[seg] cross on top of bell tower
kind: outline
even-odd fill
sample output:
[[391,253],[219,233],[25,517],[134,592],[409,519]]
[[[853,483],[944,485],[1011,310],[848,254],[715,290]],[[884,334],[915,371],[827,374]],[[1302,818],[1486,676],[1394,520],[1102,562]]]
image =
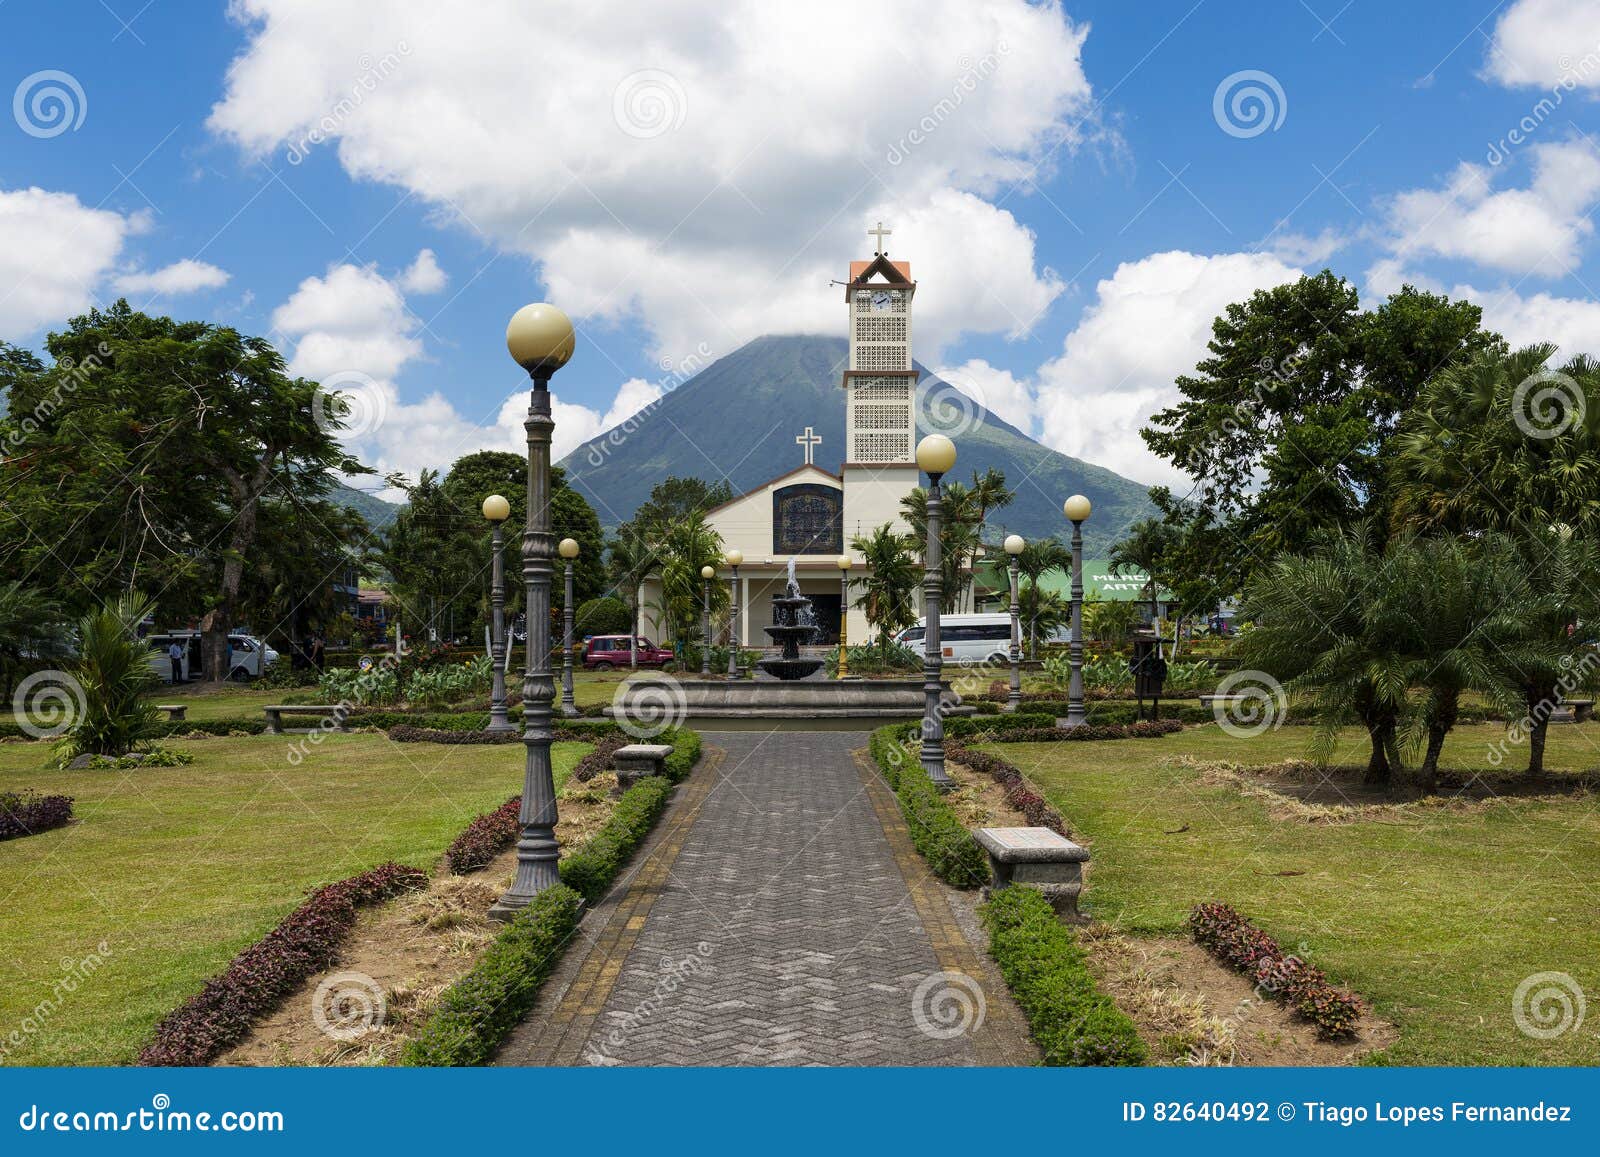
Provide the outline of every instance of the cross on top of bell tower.
[[885,255],[886,249],[883,243],[883,238],[893,233],[891,229],[885,228],[880,220],[877,224],[876,228],[868,230],[867,233],[877,238],[877,243],[875,251],[875,255],[880,256]]

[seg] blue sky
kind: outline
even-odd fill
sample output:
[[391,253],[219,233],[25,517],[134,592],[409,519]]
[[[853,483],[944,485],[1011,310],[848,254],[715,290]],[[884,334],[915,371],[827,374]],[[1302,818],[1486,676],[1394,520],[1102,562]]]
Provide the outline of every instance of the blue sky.
[[887,6],[662,3],[438,6],[246,0],[234,10],[169,0],[11,1],[0,8],[0,90],[13,92],[13,117],[0,120],[0,338],[34,347],[71,313],[126,293],[135,305],[273,335],[297,369],[368,399],[353,442],[374,465],[410,471],[516,437],[523,380],[503,351],[504,319],[521,303],[546,297],[570,309],[583,334],[577,358],[557,379],[559,442],[595,433],[699,365],[762,332],[845,332],[834,277],[872,250],[864,229],[881,216],[920,280],[916,355],[1045,443],[1147,482],[1170,478],[1140,447],[1136,429],[1201,353],[1209,318],[1247,292],[1329,264],[1375,302],[1405,280],[1475,297],[1508,337],[1600,353],[1593,210],[1600,204],[1600,6],[1568,0],[1461,3],[994,3]]

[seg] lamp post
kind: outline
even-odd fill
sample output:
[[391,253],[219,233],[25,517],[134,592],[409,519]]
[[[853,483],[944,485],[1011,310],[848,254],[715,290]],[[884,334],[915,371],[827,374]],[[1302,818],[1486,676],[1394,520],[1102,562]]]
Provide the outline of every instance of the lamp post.
[[1083,495],[1074,495],[1064,502],[1063,511],[1073,527],[1071,543],[1072,564],[1070,638],[1069,650],[1070,670],[1068,713],[1062,725],[1066,728],[1074,728],[1085,723],[1082,671],[1083,643],[1082,610],[1083,595],[1082,566],[1082,523],[1091,515],[1091,501]]
[[564,624],[563,647],[562,703],[561,710],[563,717],[572,718],[581,715],[575,704],[573,681],[573,653],[575,612],[574,603],[574,561],[580,553],[580,547],[576,540],[564,537],[558,545],[558,553],[564,561],[564,601],[563,612]]
[[711,583],[715,576],[715,568],[709,564],[703,566],[700,573],[703,581],[703,593],[701,663],[701,676],[708,677],[710,673],[709,653],[711,645],[710,622],[710,611]]
[[505,680],[506,644],[504,606],[505,601],[503,559],[503,524],[510,514],[509,501],[496,493],[487,497],[482,504],[482,514],[492,525],[492,571],[491,578],[492,632],[491,636],[492,690],[490,719],[484,730],[498,733],[513,732],[516,728],[508,719]]
[[1008,562],[1010,595],[1011,638],[1010,645],[1010,689],[1004,711],[1015,713],[1020,710],[1022,700],[1021,685],[1021,659],[1022,655],[1020,621],[1019,580],[1019,557],[1026,545],[1022,536],[1013,534],[1004,539],[1004,549],[1009,558]]
[[837,666],[837,678],[842,679],[847,678],[847,622],[849,603],[850,570],[853,562],[848,555],[840,555],[836,562],[841,574],[841,599],[839,641],[839,654]]
[[739,678],[738,658],[740,646],[738,632],[739,608],[738,569],[743,560],[742,552],[736,548],[725,553],[725,560],[731,569],[730,592],[729,656],[727,672],[727,679],[731,681]]
[[558,883],[559,845],[554,833],[557,810],[551,763],[552,709],[555,692],[550,665],[550,590],[554,557],[550,512],[550,449],[553,427],[548,380],[572,357],[575,340],[572,323],[560,309],[544,303],[526,305],[511,318],[505,338],[511,357],[529,373],[533,384],[525,427],[528,447],[527,502],[522,551],[528,643],[523,692],[525,775],[519,818],[521,834],[517,844],[517,868],[511,887],[490,909],[491,918],[509,921],[541,892]]
[[940,536],[941,500],[940,479],[956,463],[956,448],[948,437],[932,433],[921,440],[916,447],[916,463],[930,477],[927,491],[924,598],[925,625],[924,672],[924,715],[922,723],[921,764],[936,788],[945,792],[956,786],[946,773],[942,711],[942,651],[940,637],[940,606],[942,597],[941,542]]

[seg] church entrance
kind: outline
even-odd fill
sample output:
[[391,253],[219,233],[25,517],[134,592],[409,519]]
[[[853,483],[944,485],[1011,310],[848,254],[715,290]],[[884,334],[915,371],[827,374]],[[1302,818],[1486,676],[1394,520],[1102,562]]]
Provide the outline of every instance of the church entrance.
[[812,594],[807,596],[811,600],[814,614],[819,629],[809,645],[818,646],[836,646],[839,640],[841,597],[838,592],[830,594]]

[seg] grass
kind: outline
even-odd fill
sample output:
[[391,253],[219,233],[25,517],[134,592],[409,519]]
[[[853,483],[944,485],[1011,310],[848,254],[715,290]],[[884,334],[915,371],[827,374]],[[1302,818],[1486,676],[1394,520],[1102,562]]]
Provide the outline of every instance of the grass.
[[[1038,784],[1094,853],[1084,900],[1095,916],[1136,932],[1181,934],[1188,907],[1206,899],[1231,903],[1283,943],[1375,1003],[1378,1013],[1398,1025],[1399,1038],[1382,1059],[1401,1064],[1596,1064],[1596,1017],[1550,1041],[1520,1033],[1512,1014],[1513,996],[1523,979],[1540,972],[1566,972],[1587,992],[1591,1006],[1600,995],[1600,808],[1594,795],[1496,800],[1468,807],[1407,809],[1383,819],[1328,826],[1270,818],[1264,804],[1229,787],[1204,786],[1189,769],[1161,765],[1163,755],[1258,764],[1305,757],[1310,731],[1293,727],[1242,740],[1209,725],[1158,741],[995,745],[984,748],[1016,763]],[[1548,767],[1575,770],[1600,767],[1600,725],[1551,728]],[[1446,767],[1490,769],[1489,745],[1505,735],[1502,727],[1474,725],[1458,727],[1445,747]],[[1335,759],[1365,763],[1353,733]],[[1506,763],[1519,770],[1526,748],[1513,747]]]
[[[5,1064],[117,1064],[130,1062],[156,1022],[298,904],[308,890],[392,859],[428,869],[472,816],[498,806],[522,787],[523,748],[519,745],[455,747],[395,744],[375,734],[333,734],[292,767],[285,755],[298,736],[227,738],[179,743],[197,756],[192,766],[119,772],[47,770],[48,743],[0,743],[0,790],[29,787],[72,795],[79,823],[0,845],[0,1044]],[[108,959],[71,993],[61,993],[58,983],[78,975],[65,967],[97,951],[104,941]],[[566,741],[553,748],[559,786],[589,745]]]

